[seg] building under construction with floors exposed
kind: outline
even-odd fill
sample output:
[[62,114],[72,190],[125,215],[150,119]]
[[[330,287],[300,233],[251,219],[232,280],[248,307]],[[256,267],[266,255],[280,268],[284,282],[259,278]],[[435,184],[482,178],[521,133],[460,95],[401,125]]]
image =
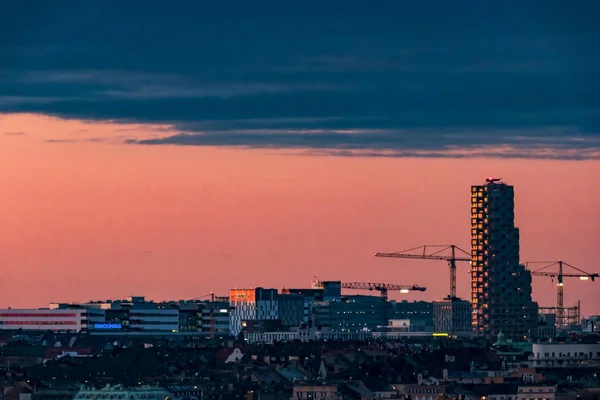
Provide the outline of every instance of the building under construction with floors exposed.
[[492,338],[497,336],[501,330],[507,338],[517,340],[527,338],[534,332],[537,319],[537,304],[532,301],[531,273],[519,261],[519,230],[514,224],[514,188],[495,178],[489,177],[484,185],[476,185],[471,187],[471,249],[472,325],[474,333]]

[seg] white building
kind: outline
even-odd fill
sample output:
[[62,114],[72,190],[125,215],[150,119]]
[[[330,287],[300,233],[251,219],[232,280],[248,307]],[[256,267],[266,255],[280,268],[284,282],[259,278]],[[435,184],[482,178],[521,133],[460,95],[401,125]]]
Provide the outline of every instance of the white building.
[[268,332],[250,332],[245,334],[244,338],[248,344],[261,343],[285,342],[299,340],[304,342],[311,341],[330,341],[345,340],[349,341],[354,340],[365,340],[372,339],[374,336],[373,332],[347,332],[307,329],[299,329],[301,330]]
[[93,329],[94,324],[104,324],[106,321],[106,313],[105,309],[93,307],[86,307],[82,305],[76,305],[65,303],[50,303],[49,307],[51,311],[52,310],[61,310],[61,311],[80,308],[84,310],[86,317],[88,328]]
[[0,312],[0,330],[29,330],[79,332],[87,327],[86,310],[82,309],[62,309],[58,310],[44,309],[2,309]]
[[519,386],[518,391],[518,400],[556,400],[557,390],[557,386]]
[[292,341],[301,339],[300,332],[298,331],[284,331],[280,332],[254,332],[246,333],[244,337],[245,341],[250,344],[262,343],[285,342]]
[[121,385],[116,385],[112,386],[108,385],[106,387],[99,389],[90,388],[86,387],[82,387],[79,392],[75,395],[74,400],[163,400],[172,398],[171,393],[164,388],[148,386],[142,386],[130,388],[126,388]]
[[600,367],[600,344],[564,343],[541,343],[533,345],[532,353],[529,357],[529,363],[530,367],[556,368],[595,367]]

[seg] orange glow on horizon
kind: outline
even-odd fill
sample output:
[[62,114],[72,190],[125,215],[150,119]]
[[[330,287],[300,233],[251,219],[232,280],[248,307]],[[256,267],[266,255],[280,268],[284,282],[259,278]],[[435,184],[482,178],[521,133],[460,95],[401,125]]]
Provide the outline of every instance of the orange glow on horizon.
[[[31,115],[0,115],[0,286],[0,307],[46,307],[50,301],[65,302],[144,295],[154,299],[191,299],[213,292],[221,296],[234,287],[308,287],[315,272],[326,280],[375,281],[426,286],[427,292],[412,292],[397,299],[432,300],[445,297],[448,285],[447,266],[444,262],[379,259],[372,256],[377,251],[396,251],[426,244],[455,243],[464,248],[470,248],[470,185],[484,183],[491,170],[515,188],[516,222],[521,234],[521,259],[564,259],[586,271],[596,270],[600,227],[600,162],[537,160],[338,157],[282,154],[276,151],[199,147],[122,145],[123,137],[141,138],[167,135],[168,126],[88,122]],[[581,299],[583,315],[600,314],[600,288],[597,282],[572,280],[565,287],[565,306],[571,306]],[[555,306],[557,288],[547,279],[534,277],[534,299],[544,306]],[[468,265],[457,265],[458,296],[470,300],[470,277]],[[22,135],[1,134],[22,131]]]

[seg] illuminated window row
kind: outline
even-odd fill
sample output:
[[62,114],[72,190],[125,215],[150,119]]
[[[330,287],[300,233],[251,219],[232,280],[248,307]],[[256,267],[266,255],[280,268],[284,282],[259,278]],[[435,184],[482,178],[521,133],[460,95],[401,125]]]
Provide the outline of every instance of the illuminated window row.
[[76,313],[0,313],[0,317],[8,317],[21,318],[26,317],[47,318],[63,318],[76,317],[79,315]]
[[39,320],[35,320],[33,321],[0,321],[0,325],[77,325],[77,321],[57,321]]

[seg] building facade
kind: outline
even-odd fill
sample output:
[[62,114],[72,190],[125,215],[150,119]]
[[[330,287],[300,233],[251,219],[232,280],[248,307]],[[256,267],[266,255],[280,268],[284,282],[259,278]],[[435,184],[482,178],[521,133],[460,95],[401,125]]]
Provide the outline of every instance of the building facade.
[[172,302],[159,302],[148,301],[142,296],[131,296],[126,299],[120,300],[92,301],[78,306],[88,310],[90,314],[98,315],[96,318],[99,322],[102,311],[104,314],[104,321],[90,325],[90,331],[97,327],[103,330],[107,329],[140,332],[155,332],[159,333],[178,332],[179,328],[179,304]]
[[200,308],[201,320],[201,331],[207,333],[209,337],[224,337],[229,335],[230,313],[230,307],[228,302],[220,301],[212,301],[203,303]]
[[291,400],[302,399],[312,399],[335,400],[340,400],[344,398],[340,391],[338,389],[337,385],[333,384],[324,384],[320,385],[307,383],[296,383],[293,387]]
[[471,186],[471,227],[472,321],[473,332],[493,339],[501,330],[509,339],[522,340],[528,337],[535,328],[537,321],[537,308],[531,297],[531,274],[519,261],[519,230],[514,224],[514,188],[494,178],[489,177],[484,185]]
[[120,300],[92,301],[80,304],[58,303],[51,303],[49,309],[23,310],[5,310],[0,317],[0,329],[9,330],[25,329],[29,330],[80,331],[84,330],[94,334],[152,334],[163,335],[188,333],[195,336],[218,337],[222,338],[229,335],[229,319],[230,309],[228,301],[210,301],[188,300],[161,302],[148,301],[143,297],[138,296]]
[[234,289],[230,290],[230,299],[229,303],[231,308],[229,322],[230,335],[238,336],[242,330],[242,321],[247,320],[265,320],[278,319],[279,315],[278,310],[278,294],[277,289],[272,289],[256,288],[254,289]]
[[27,330],[46,331],[69,332],[79,332],[87,327],[86,311],[82,309],[4,309],[0,311],[0,330]]
[[459,299],[446,299],[444,300],[433,302],[434,318],[434,332],[439,333],[447,333],[451,335],[470,333],[472,329],[471,324],[471,304],[467,301]]
[[433,303],[425,301],[414,301],[410,302],[405,300],[398,303],[394,301],[390,302],[391,314],[392,319],[405,319],[410,320],[410,327],[411,331],[430,332],[434,332],[433,313]]
[[592,344],[576,343],[534,343],[532,353],[529,357],[529,361],[530,367],[541,368],[591,368],[600,367],[600,344],[596,343]]
[[323,301],[341,301],[341,281],[322,281],[323,291]]
[[289,289],[285,288],[280,292],[283,294],[298,294],[303,296],[303,314],[302,325],[308,327],[313,326],[313,321],[311,317],[311,307],[312,303],[319,302],[324,300],[324,292],[323,288],[297,289]]
[[342,301],[324,301],[313,304],[313,313],[316,327],[321,328],[329,328],[334,332],[356,332],[373,331],[387,325],[387,321],[385,321],[385,308],[387,304],[381,297],[375,296],[351,296],[340,299]]
[[536,386],[519,386],[518,391],[518,395],[516,400],[556,400],[558,391],[558,387],[553,385],[538,385]]
[[582,331],[590,333],[591,332],[600,332],[600,316],[598,315],[593,315],[586,319],[582,319]]
[[179,309],[171,305],[151,304],[138,304],[129,309],[128,318],[128,323],[129,329],[134,331],[155,332],[177,332],[179,329]]
[[301,326],[304,320],[304,296],[297,294],[280,294],[278,297],[278,312],[281,325],[287,327],[292,327]]
[[122,385],[115,385],[111,386],[110,384],[98,389],[91,387],[82,387],[74,397],[74,400],[84,400],[97,399],[101,400],[106,399],[149,400],[165,400],[171,398],[172,394],[164,388],[153,386],[142,386],[127,388]]

